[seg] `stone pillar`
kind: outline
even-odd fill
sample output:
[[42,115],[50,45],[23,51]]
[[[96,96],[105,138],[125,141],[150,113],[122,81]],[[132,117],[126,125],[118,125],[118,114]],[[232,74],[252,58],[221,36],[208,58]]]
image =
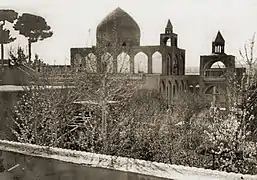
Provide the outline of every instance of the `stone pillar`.
[[101,55],[97,54],[97,73],[101,73],[102,63]]
[[136,56],[132,55],[130,57],[130,73],[134,74],[135,73],[134,70],[134,57]]
[[176,91],[175,86],[173,83],[171,86],[171,100],[170,100],[172,104],[172,101],[176,95],[175,94]]
[[170,87],[169,83],[168,82],[166,89],[166,91],[168,103],[168,104],[172,103],[170,102],[171,96],[170,92],[171,94]]
[[165,54],[164,53],[160,53],[162,54],[162,74],[165,75],[166,73],[166,62],[167,58]]
[[148,74],[152,74],[152,55],[150,52],[148,55]]
[[217,94],[217,89],[215,85],[213,88],[213,100],[214,104],[216,104],[216,100],[217,96],[216,98]]
[[117,73],[118,72],[117,61],[117,54],[113,54],[112,59],[113,57],[113,73]]

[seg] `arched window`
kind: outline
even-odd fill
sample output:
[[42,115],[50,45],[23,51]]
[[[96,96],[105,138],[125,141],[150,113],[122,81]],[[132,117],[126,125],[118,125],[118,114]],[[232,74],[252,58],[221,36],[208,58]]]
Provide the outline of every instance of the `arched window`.
[[167,90],[168,98],[167,96],[168,100],[169,105],[171,103],[172,95],[172,84],[169,80],[168,82],[168,92]]
[[94,73],[97,72],[97,59],[96,55],[92,54],[94,53],[90,53],[86,56],[85,61],[85,67],[86,71],[90,73]]
[[166,72],[167,70],[166,75],[170,75],[171,65],[171,56],[169,55],[167,56],[166,65]]
[[208,77],[219,77],[223,76],[226,70],[226,67],[224,63],[220,61],[216,61],[218,62],[209,63],[206,65],[204,75]]
[[102,69],[101,67],[103,74],[104,72],[113,73],[113,58],[110,53],[107,52],[105,53],[101,56],[101,63],[102,61],[101,65]]
[[175,80],[175,87],[174,85],[175,89],[174,87],[175,91],[174,92],[174,96],[177,96],[179,91],[179,85],[177,80]]
[[171,38],[169,38],[168,40],[167,38],[166,45],[167,46],[171,47]]
[[198,83],[195,87],[195,93],[199,93],[200,91],[200,85]]
[[162,72],[162,56],[160,52],[156,51],[152,56],[152,73],[156,73],[161,74]]
[[184,92],[185,90],[185,85],[183,80],[181,80],[181,91]]
[[178,57],[176,54],[174,57],[173,55],[172,64],[172,74],[175,75],[179,75],[179,70]]
[[162,90],[160,91],[164,93],[165,91],[165,84],[163,80],[162,82],[161,86],[162,84],[161,88]]
[[137,73],[147,73],[148,71],[148,58],[146,54],[142,52],[140,52],[136,54],[134,58],[134,72]]
[[223,62],[219,61],[218,61],[214,63],[213,63],[210,68],[226,68],[225,64]]
[[192,93],[194,93],[194,86],[193,85],[189,85],[189,91]]
[[117,56],[117,72],[120,73],[129,73],[130,71],[130,56],[126,53],[123,52]]
[[224,104],[226,101],[226,92],[222,87],[218,86],[210,86],[205,90],[205,94],[208,100],[209,100],[216,104]]

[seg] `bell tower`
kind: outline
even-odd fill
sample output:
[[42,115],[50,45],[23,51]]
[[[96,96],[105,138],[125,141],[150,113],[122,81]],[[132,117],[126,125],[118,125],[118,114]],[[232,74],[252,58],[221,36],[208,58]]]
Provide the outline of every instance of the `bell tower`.
[[166,26],[165,31],[165,33],[161,34],[160,37],[160,45],[163,46],[173,46],[177,47],[177,34],[173,33],[173,27],[171,23],[170,19],[169,19]]
[[173,27],[171,23],[170,19],[169,19],[166,26],[165,30],[165,34],[172,34],[173,32]]
[[215,39],[216,40],[212,42],[212,53],[217,54],[224,54],[225,52],[225,41],[223,37],[220,32],[219,30]]

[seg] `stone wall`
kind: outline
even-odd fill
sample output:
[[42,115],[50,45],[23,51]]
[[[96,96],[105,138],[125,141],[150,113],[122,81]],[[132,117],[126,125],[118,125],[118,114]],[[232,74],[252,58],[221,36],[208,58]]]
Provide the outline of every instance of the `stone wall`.
[[67,150],[62,149],[45,147],[0,140],[0,180],[155,180],[176,179],[180,180],[191,179],[204,179],[213,180],[238,179],[250,180],[257,179],[257,176],[244,175],[240,174],[228,173],[201,169],[158,163],[126,158],[102,155],[91,153]]
[[[7,148],[8,150],[4,150],[3,146],[1,146],[0,155],[0,179],[3,180],[101,180],[107,179],[114,180],[120,180],[118,179],[127,180],[161,180],[166,178],[156,177],[137,173],[122,171],[111,168],[96,167],[86,164],[80,163],[77,158],[78,163],[71,162],[67,162],[60,160],[56,160],[59,158],[47,158],[41,156],[46,149],[41,149],[41,153],[38,148],[38,152],[31,152],[32,149],[28,148],[27,149],[29,153],[34,155],[19,153],[22,148],[20,145],[17,149],[18,152],[7,151],[18,146],[12,144],[12,148]],[[48,153],[52,155],[51,149]],[[26,152],[26,147],[23,147],[24,149]]]
[[[128,172],[124,172],[115,170],[96,167],[91,167],[86,165],[82,165],[78,164],[65,162],[53,159],[48,159],[40,157],[30,156],[22,154],[12,152],[0,151],[2,155],[0,161],[1,163],[0,172],[1,170],[0,177],[1,180],[43,180],[98,180],[103,179],[116,180],[120,179],[125,180],[160,180],[164,178],[152,177]],[[8,172],[3,172],[7,170]]]

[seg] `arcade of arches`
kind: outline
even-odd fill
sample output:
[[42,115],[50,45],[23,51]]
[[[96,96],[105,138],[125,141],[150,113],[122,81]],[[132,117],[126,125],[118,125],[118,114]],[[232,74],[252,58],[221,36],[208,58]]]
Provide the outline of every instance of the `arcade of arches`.
[[[107,72],[112,73],[116,72],[119,73],[146,73],[146,75],[150,71],[154,74],[162,74],[162,54],[158,51],[157,51],[152,54],[151,53],[151,58],[145,53],[141,51],[134,56],[134,58],[131,58],[131,56],[125,52],[123,52],[119,54],[115,57],[109,53],[108,52],[102,55],[101,58],[101,62],[102,66],[107,68]],[[94,53],[90,53],[84,56],[84,57],[79,54],[76,54],[74,60],[74,64],[75,68],[82,68],[88,72],[91,73],[97,72],[97,57]],[[150,68],[149,66],[150,63],[153,65]],[[115,68],[114,66],[116,63],[117,67]],[[151,61],[152,62],[149,62],[149,58]],[[117,63],[114,62],[117,61]]]

